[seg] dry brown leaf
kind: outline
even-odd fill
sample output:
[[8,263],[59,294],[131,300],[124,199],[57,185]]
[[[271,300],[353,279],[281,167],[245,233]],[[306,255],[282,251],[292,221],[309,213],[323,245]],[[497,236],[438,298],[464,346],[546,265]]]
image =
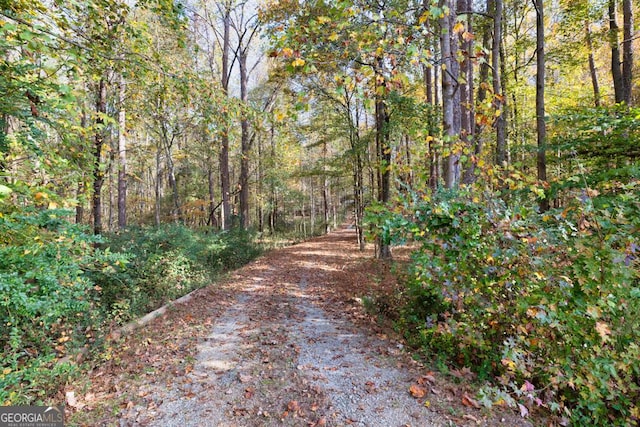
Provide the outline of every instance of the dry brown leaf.
[[423,398],[426,394],[426,389],[416,384],[412,384],[409,389],[409,393],[415,398]]
[[464,393],[462,397],[462,404],[466,406],[471,407],[478,409],[480,408],[480,404],[466,393]]
[[435,377],[434,377],[432,372],[430,372],[420,377],[417,381],[417,383],[421,385],[432,384],[436,382]]
[[300,408],[299,404],[297,401],[293,400],[288,403],[287,406],[288,411],[293,412],[297,412]]
[[245,389],[245,391],[244,395],[245,399],[250,399],[254,396],[255,392],[255,388],[251,387],[249,387]]

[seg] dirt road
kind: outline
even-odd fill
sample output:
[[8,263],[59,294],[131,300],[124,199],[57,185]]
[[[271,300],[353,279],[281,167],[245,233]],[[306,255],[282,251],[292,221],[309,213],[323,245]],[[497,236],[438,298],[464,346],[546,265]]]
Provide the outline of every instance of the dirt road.
[[353,230],[344,229],[310,241],[272,252],[231,275],[225,282],[198,291],[190,301],[175,308],[115,346],[106,363],[91,374],[89,387],[82,390],[71,385],[77,411],[71,420],[85,425],[194,426],[381,426],[529,425],[510,411],[495,414],[474,406],[473,391],[464,384],[452,384],[412,360],[404,351],[401,343],[391,338],[365,314],[359,298],[375,290],[382,280],[369,252],[357,252]]

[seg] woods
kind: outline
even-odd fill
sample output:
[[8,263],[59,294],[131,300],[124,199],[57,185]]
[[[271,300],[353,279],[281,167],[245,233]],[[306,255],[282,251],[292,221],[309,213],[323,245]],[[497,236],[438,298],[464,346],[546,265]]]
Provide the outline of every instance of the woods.
[[1,1],[0,8],[0,339],[3,353],[0,400],[16,404],[42,402],[76,365],[71,353],[98,345],[110,328],[259,254],[254,238],[300,238],[330,231],[346,221],[356,226],[359,248],[374,242],[378,259],[392,259],[395,244],[414,247],[395,319],[408,342],[447,365],[471,366],[495,385],[485,393],[485,404],[523,405],[527,411],[547,411],[559,423],[621,425],[638,422],[640,385],[638,239],[639,230],[640,80],[635,52],[640,48],[636,4],[629,0],[564,0],[410,1],[247,1],[95,0],[87,2]]

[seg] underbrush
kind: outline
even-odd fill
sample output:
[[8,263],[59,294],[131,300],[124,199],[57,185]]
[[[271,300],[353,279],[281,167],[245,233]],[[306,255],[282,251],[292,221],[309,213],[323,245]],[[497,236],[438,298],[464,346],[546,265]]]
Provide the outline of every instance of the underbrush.
[[431,200],[415,197],[402,213],[394,212],[375,219],[384,238],[397,242],[412,240],[421,246],[414,254],[405,281],[406,302],[397,325],[411,344],[425,353],[450,365],[469,367],[493,384],[482,391],[481,400],[485,405],[508,404],[519,407],[523,414],[543,407],[563,421],[579,425],[632,425],[640,421],[640,268],[640,208],[638,182],[617,186],[604,195],[592,190],[576,190],[574,199],[563,208],[540,215],[533,207],[512,208],[495,198],[479,199],[470,195],[440,193]]
[[[216,232],[194,231],[180,225],[168,225],[156,228],[134,228],[121,233],[99,237],[90,235],[85,228],[71,223],[67,218],[72,212],[57,209],[17,207],[0,199],[0,347],[2,354],[0,365],[0,405],[59,404],[59,398],[56,394],[69,378],[80,371],[78,354],[99,348],[110,329],[150,311],[199,287],[207,285],[219,274],[238,267],[257,257],[261,252],[252,235],[242,231]],[[33,199],[33,195],[24,193],[21,197]],[[45,197],[36,193],[36,199]]]
[[108,272],[102,271],[93,272],[91,278],[101,289],[101,305],[114,322],[123,323],[157,308],[193,290],[211,283],[217,275],[241,266],[258,256],[261,252],[250,233],[240,230],[234,230],[222,232],[198,232],[181,225],[170,224],[157,227],[132,228],[124,232],[107,236],[110,251],[127,254],[129,261],[126,267],[117,267]]

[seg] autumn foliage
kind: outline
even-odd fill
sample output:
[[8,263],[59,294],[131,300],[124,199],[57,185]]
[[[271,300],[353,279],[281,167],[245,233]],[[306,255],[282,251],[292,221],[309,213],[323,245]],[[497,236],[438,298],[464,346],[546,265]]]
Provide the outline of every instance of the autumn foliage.
[[413,345],[451,365],[472,367],[483,378],[497,378],[496,387],[483,390],[481,402],[488,406],[507,403],[523,405],[528,411],[544,407],[560,418],[570,419],[578,425],[628,425],[638,421],[640,394],[640,318],[636,315],[640,300],[639,254],[638,239],[640,208],[637,202],[638,182],[634,181],[606,195],[594,190],[574,190],[572,199],[564,207],[541,215],[521,202],[507,204],[497,199],[443,192],[406,203],[403,212],[391,214],[382,222],[390,239],[399,242],[409,240],[419,244],[420,249],[414,253],[406,281],[406,306],[398,326]]

